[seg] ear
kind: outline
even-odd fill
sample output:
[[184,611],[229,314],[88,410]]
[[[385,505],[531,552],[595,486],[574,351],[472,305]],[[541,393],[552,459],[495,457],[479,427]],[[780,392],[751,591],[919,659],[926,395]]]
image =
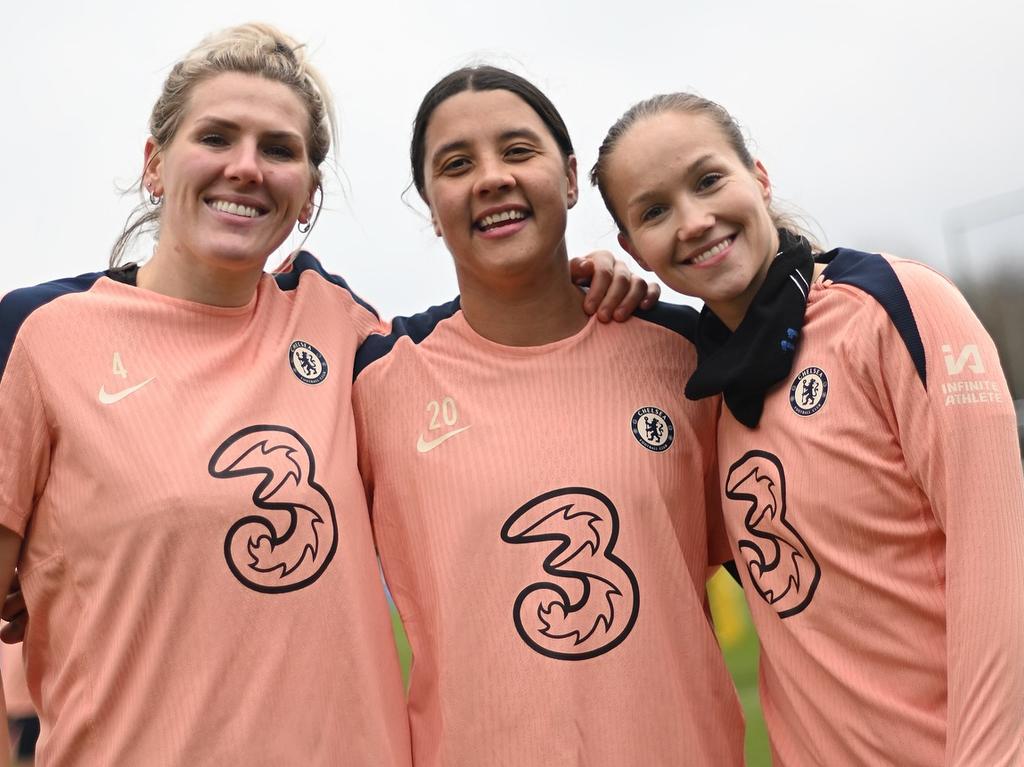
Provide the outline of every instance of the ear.
[[142,177],[143,186],[149,192],[157,196],[163,196],[162,167],[162,154],[155,138],[151,136],[146,141],[144,149],[144,165]]
[[649,272],[654,272],[643,258],[639,256],[627,234],[621,231],[616,236],[621,247],[637,262],[640,267]]
[[578,200],[578,194],[577,161],[575,155],[570,155],[567,164],[567,207],[570,209],[574,207]]
[[439,238],[443,236],[440,226],[432,206],[425,192],[420,191],[420,197],[427,206],[430,214],[430,222],[435,234]]
[[766,169],[760,160],[756,160],[752,172],[755,178],[761,187],[761,196],[766,205],[771,204],[772,194],[772,189],[770,179]]
[[311,189],[308,198],[304,203],[297,220],[302,224],[306,224],[313,218],[315,207],[315,195],[320,186],[319,184],[314,184]]

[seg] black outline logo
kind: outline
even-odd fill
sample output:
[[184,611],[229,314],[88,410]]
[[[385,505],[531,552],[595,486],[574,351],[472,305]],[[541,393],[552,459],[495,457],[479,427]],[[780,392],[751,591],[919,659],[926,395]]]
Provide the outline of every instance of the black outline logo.
[[738,546],[745,562],[750,582],[764,601],[775,609],[782,619],[802,612],[810,604],[820,579],[821,569],[815,557],[799,533],[786,518],[786,497],[784,469],[778,457],[765,451],[754,450],[747,453],[730,467],[725,486],[726,498],[748,504],[744,525],[751,538],[739,540]]
[[294,340],[289,349],[289,364],[296,378],[306,384],[315,385],[325,380],[328,374],[328,364],[322,353],[314,346],[304,341]]
[[585,660],[608,652],[623,641],[635,625],[639,609],[639,591],[637,579],[631,569],[613,553],[619,530],[618,513],[611,501],[599,491],[583,487],[568,487],[547,492],[527,502],[508,518],[501,530],[501,540],[511,544],[550,543],[556,544],[543,561],[543,571],[556,580],[535,582],[519,593],[513,606],[513,617],[517,632],[526,644],[540,654],[559,660]]
[[315,481],[315,459],[309,444],[296,432],[288,427],[273,425],[254,425],[243,429],[230,436],[214,451],[207,469],[214,478],[229,479],[251,476],[262,477],[252,493],[252,504],[267,514],[250,514],[239,519],[228,529],[224,544],[224,554],[229,568],[238,580],[248,588],[265,593],[281,593],[301,589],[315,582],[323,573],[333,558],[338,544],[338,526],[333,503],[327,491]]
[[824,371],[820,368],[811,366],[805,369],[798,374],[791,387],[790,396],[791,407],[799,416],[809,416],[819,411],[825,404],[829,388],[828,379]]
[[[631,428],[636,441],[648,450],[655,452],[662,452],[668,449],[674,441],[674,426],[668,414],[653,405],[638,409],[633,415],[631,421]],[[641,419],[643,419],[644,434],[640,432]]]

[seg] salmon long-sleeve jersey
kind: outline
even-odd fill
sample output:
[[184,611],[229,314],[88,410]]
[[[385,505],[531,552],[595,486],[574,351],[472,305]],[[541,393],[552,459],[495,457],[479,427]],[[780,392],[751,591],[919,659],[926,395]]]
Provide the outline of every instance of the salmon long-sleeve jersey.
[[361,468],[385,575],[414,652],[408,701],[416,767],[679,767],[719,767],[742,764],[742,713],[705,611],[705,579],[709,560],[706,503],[717,505],[714,452],[715,404],[686,401],[681,387],[695,362],[692,310],[666,306],[622,324],[603,325],[592,319],[579,333],[555,343],[527,348],[498,345],[474,333],[456,301],[393,324],[392,334],[369,337],[357,355],[354,395]]
[[411,761],[401,680],[356,457],[350,395],[353,358],[359,342],[379,324],[375,315],[306,253],[284,275],[263,277],[248,305],[225,309],[167,297],[134,286],[132,269],[92,274],[11,292],[0,303],[0,523],[25,537],[18,571],[31,618],[26,639],[28,683],[43,729],[36,763],[42,767],[69,765],[137,765],[149,767],[336,765],[407,767]]
[[790,377],[769,391],[759,426],[748,430],[724,408],[719,428],[719,455],[725,522],[762,646],[761,695],[776,767],[861,765],[1013,767],[1024,764],[1024,494],[1013,407],[994,346],[960,294],[945,278],[919,263],[839,249],[825,257],[829,265],[810,290],[799,347]]

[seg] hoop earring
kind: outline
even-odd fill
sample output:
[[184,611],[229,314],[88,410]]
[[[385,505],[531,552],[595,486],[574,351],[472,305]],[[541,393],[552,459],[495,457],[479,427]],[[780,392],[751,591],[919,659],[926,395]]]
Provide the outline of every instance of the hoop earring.
[[159,206],[162,202],[162,196],[156,195],[150,190],[148,197],[150,204],[154,206]]
[[322,208],[323,200],[323,190],[322,186],[318,184],[317,187],[320,197],[320,205],[313,204],[313,216],[306,222],[299,222],[296,227],[298,232],[302,234],[308,234],[316,223]]

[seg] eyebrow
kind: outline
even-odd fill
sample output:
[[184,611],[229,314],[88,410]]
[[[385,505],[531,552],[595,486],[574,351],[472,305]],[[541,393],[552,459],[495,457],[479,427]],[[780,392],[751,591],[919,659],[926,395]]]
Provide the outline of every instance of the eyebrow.
[[[646,203],[652,199],[660,196],[659,190],[646,190],[627,201],[627,209],[635,207]],[[705,153],[699,157],[687,167],[686,172],[687,176],[691,175],[698,171],[705,165],[714,158],[714,153]]]
[[[517,128],[504,131],[498,135],[498,142],[505,142],[517,139],[525,139],[538,143],[542,142],[540,136],[533,130],[526,128]],[[441,157],[452,152],[467,149],[471,143],[468,139],[458,139],[442,145],[436,149],[431,158],[432,164],[436,164]]]
[[[237,123],[223,118],[209,116],[197,118],[197,124],[203,127],[213,127],[233,131],[239,131],[240,127]],[[271,140],[279,141],[286,140],[295,140],[302,141],[303,137],[299,134],[293,131],[270,131],[259,134],[262,136]]]

